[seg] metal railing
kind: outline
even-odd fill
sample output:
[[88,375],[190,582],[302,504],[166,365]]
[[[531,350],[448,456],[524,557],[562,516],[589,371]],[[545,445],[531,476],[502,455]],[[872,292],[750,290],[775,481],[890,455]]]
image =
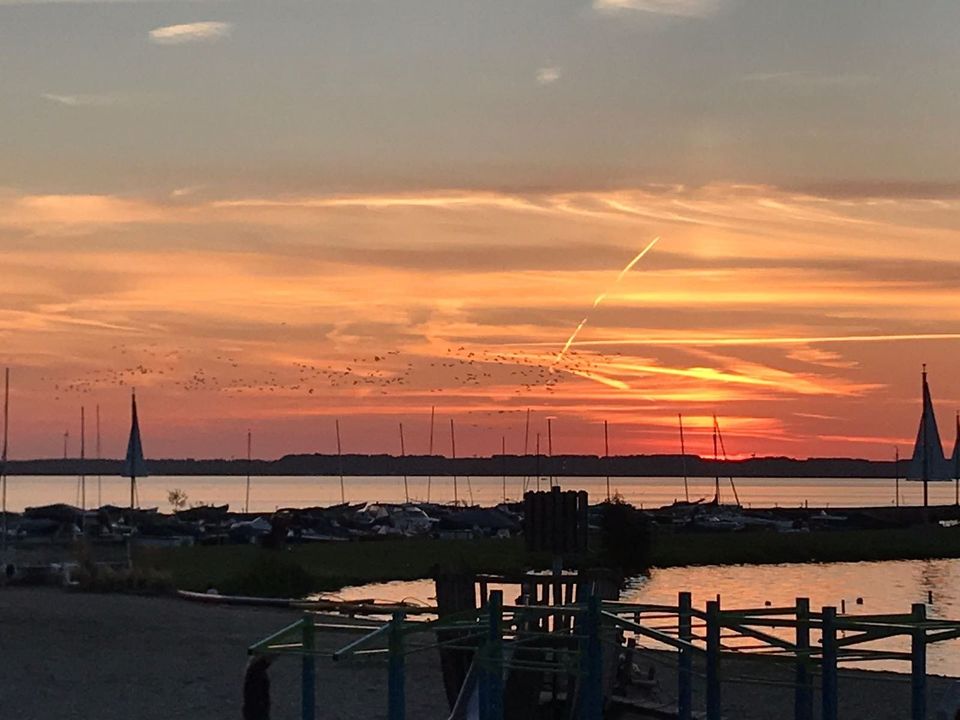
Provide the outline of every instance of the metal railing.
[[[481,720],[503,720],[503,692],[505,673],[530,671],[575,677],[578,714],[582,720],[601,720],[605,697],[604,648],[627,637],[646,639],[677,652],[676,711],[680,720],[693,720],[694,658],[705,664],[706,720],[721,719],[723,681],[744,680],[724,673],[724,660],[738,654],[778,658],[793,665],[793,687],[795,720],[813,720],[816,676],[820,676],[821,720],[838,720],[838,668],[842,663],[892,660],[910,663],[911,720],[927,720],[927,645],[960,638],[960,622],[927,618],[925,604],[914,604],[910,613],[879,615],[838,615],[835,607],[825,606],[815,613],[806,598],[798,598],[794,606],[721,610],[719,599],[707,602],[704,610],[694,608],[690,592],[680,592],[676,606],[601,601],[591,594],[585,602],[560,606],[504,605],[502,591],[495,590],[480,609],[443,618],[408,618],[403,611],[394,612],[391,621],[382,624],[354,619],[320,618],[312,614],[248,648],[251,654],[299,655],[302,659],[302,718],[315,720],[316,658],[320,654],[338,661],[351,658],[388,659],[388,716],[390,720],[405,720],[405,657],[435,647],[473,652]],[[334,652],[317,650],[315,632],[359,633],[361,637]],[[908,639],[910,652],[875,647],[876,643],[899,637]],[[522,653],[523,647],[542,647],[549,641],[549,653]],[[417,639],[432,634],[432,640]]]

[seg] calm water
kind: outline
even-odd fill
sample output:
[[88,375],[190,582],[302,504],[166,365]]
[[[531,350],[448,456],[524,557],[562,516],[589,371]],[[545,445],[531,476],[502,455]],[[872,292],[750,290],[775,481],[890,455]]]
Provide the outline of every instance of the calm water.
[[[762,607],[767,600],[774,606],[791,606],[798,596],[809,597],[813,608],[831,605],[839,608],[845,599],[848,614],[909,612],[911,604],[926,601],[930,591],[934,601],[926,608],[929,617],[960,620],[960,560],[936,560],[856,563],[770,565],[766,566],[710,566],[654,570],[650,577],[633,579],[622,597],[625,601],[676,605],[679,591],[692,591],[696,607],[703,608],[706,601],[721,595],[721,605],[730,608]],[[379,584],[346,588],[335,596],[345,599],[411,600],[424,603],[433,602],[433,581],[414,581]],[[928,667],[932,673],[960,677],[960,640],[930,645],[928,652]],[[885,662],[860,665],[868,668],[910,672],[905,663]],[[907,643],[900,638],[872,647],[907,650]],[[862,606],[854,604],[857,597],[864,599]],[[791,629],[779,633],[789,638]]]
[[[772,479],[751,478],[735,480],[741,503],[751,507],[796,506],[805,503],[833,506],[890,505],[894,503],[894,481],[870,479]],[[267,512],[282,507],[329,505],[340,501],[340,478],[327,477],[253,477],[250,497],[250,511]],[[246,482],[246,477],[151,477],[138,481],[140,506],[167,508],[167,492],[178,487],[186,492],[191,503],[229,504],[235,510],[243,510]],[[25,507],[64,502],[79,504],[78,479],[74,477],[9,477],[8,507],[17,512]],[[657,507],[685,497],[681,478],[610,478],[611,490],[637,506]],[[399,477],[347,477],[344,482],[348,501],[402,501],[405,496],[403,479]],[[459,499],[494,505],[503,498],[503,480],[499,477],[461,477],[456,481]],[[409,477],[408,484],[411,499],[434,501],[451,502],[454,498],[453,478]],[[129,481],[119,477],[104,477],[100,482],[99,497],[103,504],[127,505],[129,501]],[[560,478],[563,488],[588,490],[594,502],[606,497],[606,479],[600,477]],[[950,482],[930,484],[931,502],[941,504],[954,503],[954,486]],[[923,500],[921,483],[901,481],[900,486],[901,504],[920,504]],[[689,481],[690,498],[713,497],[713,479],[696,478]],[[525,479],[507,477],[506,494],[509,499],[521,498]],[[98,479],[88,476],[86,484],[87,506],[98,505]],[[727,480],[721,489],[721,499],[732,502],[733,496]],[[527,488],[536,489],[536,479],[530,479]],[[545,489],[550,481],[544,480],[541,484]]]

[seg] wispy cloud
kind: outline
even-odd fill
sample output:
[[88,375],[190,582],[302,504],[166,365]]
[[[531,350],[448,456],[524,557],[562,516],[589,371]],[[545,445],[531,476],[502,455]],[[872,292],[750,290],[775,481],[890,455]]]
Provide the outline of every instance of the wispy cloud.
[[165,45],[172,45],[196,42],[213,42],[229,36],[232,29],[232,23],[217,21],[198,22],[160,27],[150,31],[149,36],[150,40],[156,44]]
[[555,66],[538,68],[535,76],[536,82],[540,85],[549,85],[554,83],[561,78],[561,69]]
[[634,11],[665,15],[688,17],[704,17],[714,14],[719,8],[720,0],[594,0],[593,7],[596,11],[611,13],[625,11]]
[[95,106],[104,106],[113,104],[117,99],[113,96],[102,94],[70,94],[42,93],[41,97],[46,100],[63,105],[72,107]]
[[798,70],[794,71],[764,72],[749,73],[741,77],[742,82],[759,83],[773,83],[795,85],[801,85],[817,87],[832,86],[840,86],[844,87],[868,84],[878,80],[875,76],[864,74],[848,73],[822,74],[805,71]]
[[55,4],[129,4],[136,3],[141,4],[161,2],[195,2],[218,1],[216,0],[0,0],[0,6],[48,5]]

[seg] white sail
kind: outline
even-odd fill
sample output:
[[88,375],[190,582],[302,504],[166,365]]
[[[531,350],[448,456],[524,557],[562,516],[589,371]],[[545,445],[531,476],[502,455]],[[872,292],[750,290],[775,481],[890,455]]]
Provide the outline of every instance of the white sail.
[[922,377],[922,386],[923,406],[914,449],[908,468],[907,478],[913,480],[945,480],[952,479],[953,475],[951,465],[945,456],[938,428],[925,368]]

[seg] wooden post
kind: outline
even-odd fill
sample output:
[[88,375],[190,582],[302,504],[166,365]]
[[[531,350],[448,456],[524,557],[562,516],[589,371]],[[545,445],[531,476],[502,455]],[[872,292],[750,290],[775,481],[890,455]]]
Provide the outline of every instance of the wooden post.
[[722,710],[720,672],[721,648],[720,601],[708,601],[706,605],[707,661],[707,720],[721,720]]
[[838,720],[837,652],[836,607],[822,607],[822,720]]
[[600,627],[601,617],[599,597],[592,592],[587,599],[583,630],[586,637],[581,641],[581,684],[582,682],[580,713],[581,720],[602,720],[603,712],[603,692],[602,651],[600,639]]
[[813,688],[809,665],[810,655],[810,615],[808,598],[796,598],[796,638],[795,675],[795,720],[812,720],[813,714]]
[[405,720],[405,663],[402,628],[405,616],[401,611],[393,614],[389,636],[388,705],[388,720]]
[[912,632],[911,653],[911,720],[927,720],[926,676],[926,630],[922,625],[926,620],[926,606],[921,603],[912,605],[912,619],[915,626]]
[[315,647],[315,631],[313,617],[309,614],[305,614],[302,623],[302,645],[303,649],[301,686],[302,692],[302,720],[315,720],[316,714],[316,675],[315,658],[313,654]]
[[[693,651],[688,648],[684,648],[679,651],[678,664],[678,720],[692,720],[692,691],[693,687],[692,678]],[[687,642],[692,642],[693,638],[692,623],[692,597],[690,592],[680,592],[678,599],[678,609],[679,638]]]

